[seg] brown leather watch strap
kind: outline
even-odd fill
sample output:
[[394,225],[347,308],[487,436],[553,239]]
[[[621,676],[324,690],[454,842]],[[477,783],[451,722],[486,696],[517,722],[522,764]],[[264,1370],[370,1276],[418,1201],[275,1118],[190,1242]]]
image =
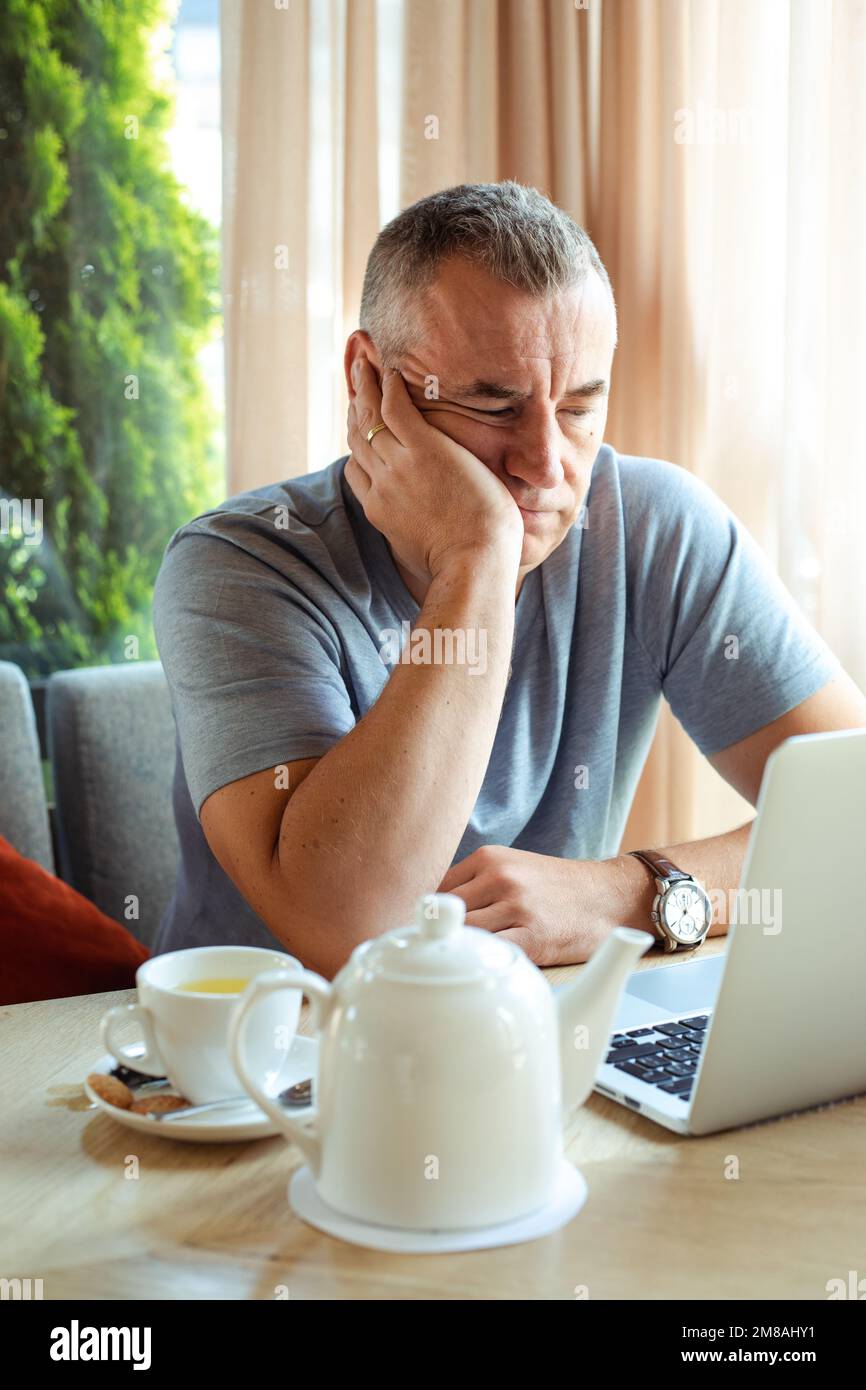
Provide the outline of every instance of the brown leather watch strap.
[[644,862],[655,875],[663,879],[673,879],[690,878],[691,875],[679,869],[661,855],[650,850],[632,851],[628,853]]

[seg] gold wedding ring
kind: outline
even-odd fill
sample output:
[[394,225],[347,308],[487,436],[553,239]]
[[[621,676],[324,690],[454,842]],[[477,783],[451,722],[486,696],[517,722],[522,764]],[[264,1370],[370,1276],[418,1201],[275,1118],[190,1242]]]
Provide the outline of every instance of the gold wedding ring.
[[387,427],[384,422],[380,422],[368,431],[366,438],[367,442],[370,443],[374,435],[379,431]]

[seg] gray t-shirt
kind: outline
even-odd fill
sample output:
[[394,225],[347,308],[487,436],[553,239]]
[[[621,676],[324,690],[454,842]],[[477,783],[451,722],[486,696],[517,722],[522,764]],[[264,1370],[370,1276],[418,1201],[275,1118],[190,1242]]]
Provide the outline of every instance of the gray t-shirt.
[[[616,854],[657,720],[662,695],[703,754],[715,753],[784,714],[839,672],[839,662],[804,618],[749,533],[705,484],[671,462],[619,455],[605,444],[595,460],[585,511],[557,549],[524,579],[516,605],[512,669],[485,778],[453,863],[483,844],[499,844],[559,857],[601,859]],[[383,535],[371,526],[343,476],[345,457],[316,472],[238,496],[181,528],[169,543],[155,590],[154,621],[179,735],[174,804],[182,855],[177,889],[154,942],[154,952],[212,943],[275,944],[275,939],[210,854],[198,817],[203,801],[218,788],[266,768],[326,754],[370,709],[389,678],[394,651],[420,610],[399,576]]]

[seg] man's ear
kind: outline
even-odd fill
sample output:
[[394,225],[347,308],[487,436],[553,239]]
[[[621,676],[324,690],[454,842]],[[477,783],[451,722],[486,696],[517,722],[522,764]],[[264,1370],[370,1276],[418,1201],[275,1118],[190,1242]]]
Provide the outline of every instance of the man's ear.
[[[349,335],[344,353],[344,369],[351,400],[355,393],[351,381],[350,358],[365,357],[375,370],[381,387],[381,368],[378,364],[378,354],[372,339],[364,330],[356,329]],[[352,352],[353,344],[357,351]]]

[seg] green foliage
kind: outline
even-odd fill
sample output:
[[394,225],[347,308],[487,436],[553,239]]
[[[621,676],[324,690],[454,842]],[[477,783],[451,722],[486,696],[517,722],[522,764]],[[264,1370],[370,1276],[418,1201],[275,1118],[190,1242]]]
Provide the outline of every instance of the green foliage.
[[5,0],[0,22],[0,499],[42,499],[42,541],[36,544],[0,514],[0,658],[18,661],[32,678],[61,667],[121,659],[126,635],[138,636],[141,657],[156,655],[150,620],[150,592],[165,546],[176,527],[217,499],[221,478],[213,406],[198,366],[198,353],[219,323],[218,235],[189,205],[170,168],[168,141],[173,105],[154,68],[155,37],[168,30],[174,7],[166,0]]

